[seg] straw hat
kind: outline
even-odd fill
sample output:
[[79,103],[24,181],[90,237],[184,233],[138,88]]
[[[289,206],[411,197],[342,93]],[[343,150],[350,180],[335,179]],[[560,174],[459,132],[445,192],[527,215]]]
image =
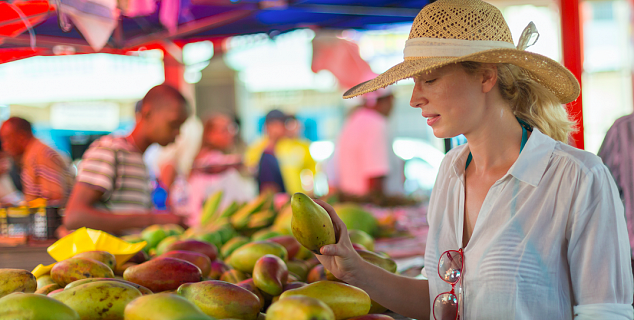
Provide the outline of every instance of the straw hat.
[[404,61],[373,79],[357,85],[346,92],[344,98],[349,98],[383,88],[396,82],[449,64],[467,61],[487,63],[509,63],[523,68],[531,78],[537,81],[555,94],[561,103],[567,103],[576,99],[580,92],[580,86],[573,74],[556,61],[541,55],[523,50],[537,40],[538,34],[532,22],[524,31],[517,47],[513,43],[511,33],[500,11],[492,5],[479,0],[440,0],[424,7],[414,20],[404,51]]

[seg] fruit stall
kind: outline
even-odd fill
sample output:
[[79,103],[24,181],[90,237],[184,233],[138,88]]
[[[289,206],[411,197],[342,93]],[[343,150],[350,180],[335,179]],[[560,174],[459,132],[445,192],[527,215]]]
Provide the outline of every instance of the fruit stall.
[[[27,245],[0,248],[0,319],[9,314],[16,319],[306,319],[409,319],[389,311],[374,301],[361,289],[342,282],[320,264],[314,253],[323,245],[335,243],[336,231],[327,212],[306,195],[297,194],[283,204],[276,206],[273,194],[263,194],[248,203],[233,203],[221,209],[222,192],[218,192],[207,199],[202,210],[200,225],[186,230],[177,225],[153,225],[136,234],[119,237],[97,230],[82,228],[60,239],[34,239],[32,223],[39,210],[32,210]],[[423,208],[415,207],[382,208],[352,203],[331,203],[341,219],[346,224],[351,242],[361,258],[390,272],[414,277],[420,274],[422,250],[426,233]],[[5,216],[0,223],[3,230],[13,229],[12,220]]]

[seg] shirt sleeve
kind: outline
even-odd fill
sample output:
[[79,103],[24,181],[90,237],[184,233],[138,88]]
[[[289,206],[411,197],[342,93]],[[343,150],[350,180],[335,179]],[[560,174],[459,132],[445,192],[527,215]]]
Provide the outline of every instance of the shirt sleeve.
[[623,161],[622,159],[622,148],[618,147],[619,137],[619,131],[615,124],[608,131],[597,155],[599,156],[610,171],[620,192],[623,190],[621,182],[622,180],[619,164]]
[[364,134],[367,137],[360,141],[362,145],[360,155],[361,162],[363,165],[364,176],[369,177],[379,177],[387,175],[389,172],[390,167],[389,166],[387,134],[387,123],[384,121],[373,121],[373,125],[369,126]]
[[115,167],[115,150],[111,148],[100,146],[96,146],[88,149],[84,155],[81,163],[79,173],[77,177],[77,182],[82,182],[97,188],[105,193],[110,193],[114,188],[113,183],[116,172]]
[[26,162],[25,160],[22,176],[24,183],[24,192],[26,200],[32,200],[40,197],[51,200],[65,200],[68,191],[68,169],[62,158],[52,149],[43,147],[39,147],[40,153],[30,153]]
[[577,195],[572,204],[572,210],[567,227],[568,259],[574,296],[574,313],[576,319],[632,319],[634,315],[632,305],[634,294],[630,251],[623,206],[618,196],[616,186],[605,166],[599,165],[585,173],[581,173],[578,179]]

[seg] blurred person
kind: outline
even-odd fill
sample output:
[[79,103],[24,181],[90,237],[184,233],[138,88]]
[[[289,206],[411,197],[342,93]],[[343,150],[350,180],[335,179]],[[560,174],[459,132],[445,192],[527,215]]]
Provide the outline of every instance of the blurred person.
[[248,202],[256,196],[256,189],[255,182],[249,177],[244,177],[241,172],[243,165],[242,155],[236,152],[235,140],[237,133],[237,125],[230,117],[224,114],[214,114],[204,122],[201,148],[195,158],[188,181],[188,198],[190,215],[188,219],[189,225],[195,226],[199,224],[201,208],[208,196],[219,191],[223,192],[220,208],[224,208],[232,202]]
[[252,145],[248,148],[245,157],[245,165],[252,170],[256,170],[256,178],[260,192],[267,190],[276,193],[286,193],[285,181],[283,179],[278,158],[276,154],[276,146],[280,140],[286,136],[286,130],[285,123],[287,116],[280,110],[275,109],[268,112],[265,118],[265,129],[266,135]]
[[625,213],[628,232],[629,236],[630,246],[634,249],[634,114],[630,114],[622,117],[616,120],[607,132],[599,151],[598,155],[609,169],[616,184],[622,201],[624,202]]
[[20,202],[24,200],[24,196],[16,187],[10,174],[11,168],[15,166],[12,162],[11,158],[2,148],[1,142],[0,145],[0,206],[16,206],[20,204]]
[[352,112],[344,124],[336,148],[336,153],[335,165],[339,174],[338,186],[342,193],[355,196],[380,195],[402,195],[404,179],[403,162],[397,158],[392,149],[392,140],[388,132],[388,118],[393,110],[394,98],[391,89],[380,89],[373,95],[366,95],[366,102]]
[[4,122],[0,128],[0,138],[3,148],[18,164],[21,170],[20,175],[25,200],[30,201],[39,198],[45,198],[50,204],[63,206],[66,202],[71,188],[72,177],[69,171],[69,165],[59,153],[33,136],[31,123],[23,118],[11,117]]
[[152,210],[151,190],[149,182],[149,175],[142,155],[150,145],[154,143],[165,146],[174,141],[188,116],[189,112],[186,100],[178,90],[166,84],[161,84],[150,89],[143,99],[140,113],[135,128],[127,137],[105,136],[95,141],[84,154],[74,188],[67,205],[64,223],[67,229],[76,229],[82,227],[87,227],[117,234],[155,224],[178,224],[185,225],[181,216],[168,212]]
[[275,147],[275,153],[279,161],[280,168],[286,189],[290,195],[297,192],[312,193],[313,185],[313,178],[316,172],[316,163],[310,153],[310,141],[300,138],[302,128],[301,124],[294,115],[288,115],[285,124],[286,134],[278,143]]

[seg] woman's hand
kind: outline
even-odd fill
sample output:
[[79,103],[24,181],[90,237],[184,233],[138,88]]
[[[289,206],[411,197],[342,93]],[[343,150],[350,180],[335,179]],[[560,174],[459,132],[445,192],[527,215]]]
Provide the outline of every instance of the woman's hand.
[[351,278],[364,261],[358,254],[353,247],[348,234],[347,227],[339,217],[331,206],[322,200],[315,200],[315,202],[324,208],[329,214],[334,226],[336,243],[337,244],[327,245],[320,248],[321,255],[315,255],[323,266],[339,279],[347,283],[351,283]]

